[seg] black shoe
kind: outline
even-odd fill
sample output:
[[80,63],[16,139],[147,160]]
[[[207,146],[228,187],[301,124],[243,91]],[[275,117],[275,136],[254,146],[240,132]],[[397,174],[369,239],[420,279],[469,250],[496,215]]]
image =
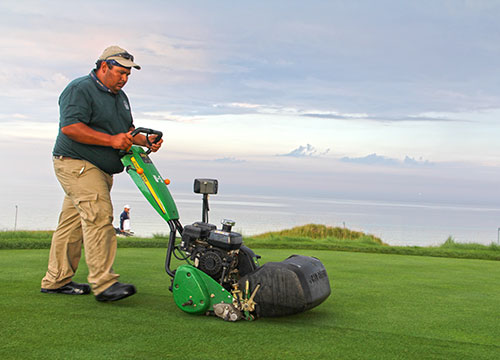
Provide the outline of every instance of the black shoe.
[[130,284],[125,284],[118,282],[116,282],[108,288],[101,293],[95,296],[96,300],[104,302],[107,301],[116,301],[127,297],[132,295],[136,293],[136,289],[134,285]]
[[56,293],[72,295],[85,295],[90,293],[90,286],[87,284],[81,284],[71,281],[71,282],[59,288],[55,289],[49,289],[41,288],[41,292],[44,293]]

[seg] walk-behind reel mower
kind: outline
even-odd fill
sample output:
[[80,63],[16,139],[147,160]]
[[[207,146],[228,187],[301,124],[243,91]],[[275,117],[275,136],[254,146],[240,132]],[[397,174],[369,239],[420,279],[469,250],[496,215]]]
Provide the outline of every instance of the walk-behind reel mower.
[[[223,219],[221,230],[208,222],[209,196],[218,193],[218,181],[214,179],[194,179],[194,192],[202,195],[202,220],[183,227],[180,222],[177,207],[167,187],[169,180],[163,179],[149,157],[150,150],[146,151],[141,146],[132,146],[129,151],[123,153],[121,160],[132,179],[152,206],[167,223],[170,229],[165,265],[166,272],[172,279],[170,288],[176,305],[186,313],[197,314],[213,314],[227,321],[236,321],[240,319],[253,320],[260,317],[272,317],[289,315],[305,311],[322,303],[331,293],[329,281],[325,267],[318,258],[299,255],[293,255],[280,262],[268,262],[260,267],[259,262],[260,257],[244,245],[241,234],[232,231],[233,221]],[[163,134],[159,131],[137,127],[132,134],[144,133],[150,145],[149,135],[156,135],[154,142],[159,141]],[[173,256],[186,263],[173,270],[169,267]],[[177,235],[180,234],[180,241],[176,245]]]

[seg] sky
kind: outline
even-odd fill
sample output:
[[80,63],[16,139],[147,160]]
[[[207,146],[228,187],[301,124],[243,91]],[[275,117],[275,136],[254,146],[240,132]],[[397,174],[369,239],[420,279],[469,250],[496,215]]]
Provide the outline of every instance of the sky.
[[[0,178],[0,190],[4,199],[24,191],[59,191],[51,165],[51,151],[58,127],[58,96],[71,80],[88,74],[105,47],[116,44],[130,51],[143,69],[133,70],[125,90],[131,102],[135,125],[164,131],[165,146],[153,158],[163,175],[172,179],[174,189],[189,191],[194,177],[217,177],[222,187],[231,192],[403,201],[500,204],[499,182],[500,178],[500,65],[500,1],[477,0],[429,1],[382,0],[378,1],[157,1],[83,2],[18,0],[0,2],[0,120],[4,166],[10,170]],[[129,186],[119,180],[118,186]]]

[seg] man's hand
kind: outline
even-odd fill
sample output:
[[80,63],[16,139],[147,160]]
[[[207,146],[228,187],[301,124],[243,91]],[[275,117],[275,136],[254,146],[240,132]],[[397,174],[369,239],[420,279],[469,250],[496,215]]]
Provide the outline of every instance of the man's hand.
[[111,146],[115,149],[123,150],[127,150],[132,146],[133,142],[133,137],[131,136],[131,132],[127,132],[129,133],[120,133],[111,137]]
[[157,143],[153,143],[157,137],[158,136],[153,134],[149,135],[149,141],[150,141],[152,145],[149,145],[146,139],[146,136],[142,134],[138,134],[134,136],[133,141],[134,144],[147,147],[147,148],[151,149],[152,152],[155,152],[159,150],[163,142],[163,139],[160,139]]
[[159,150],[163,142],[163,139],[161,139],[156,143],[154,143],[155,138],[156,140],[157,135],[154,135],[154,134],[150,136],[149,139],[152,144],[151,146],[147,145],[148,148],[151,149],[152,152],[155,152]]

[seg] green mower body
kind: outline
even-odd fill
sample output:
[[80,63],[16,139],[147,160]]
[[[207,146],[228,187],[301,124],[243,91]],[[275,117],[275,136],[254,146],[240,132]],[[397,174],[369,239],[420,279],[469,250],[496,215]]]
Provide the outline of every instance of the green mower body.
[[190,265],[182,265],[177,268],[173,282],[173,295],[176,305],[181,309],[186,312],[194,314],[204,314],[213,311],[213,305],[223,303],[232,304],[234,297],[211,277],[195,267]]

